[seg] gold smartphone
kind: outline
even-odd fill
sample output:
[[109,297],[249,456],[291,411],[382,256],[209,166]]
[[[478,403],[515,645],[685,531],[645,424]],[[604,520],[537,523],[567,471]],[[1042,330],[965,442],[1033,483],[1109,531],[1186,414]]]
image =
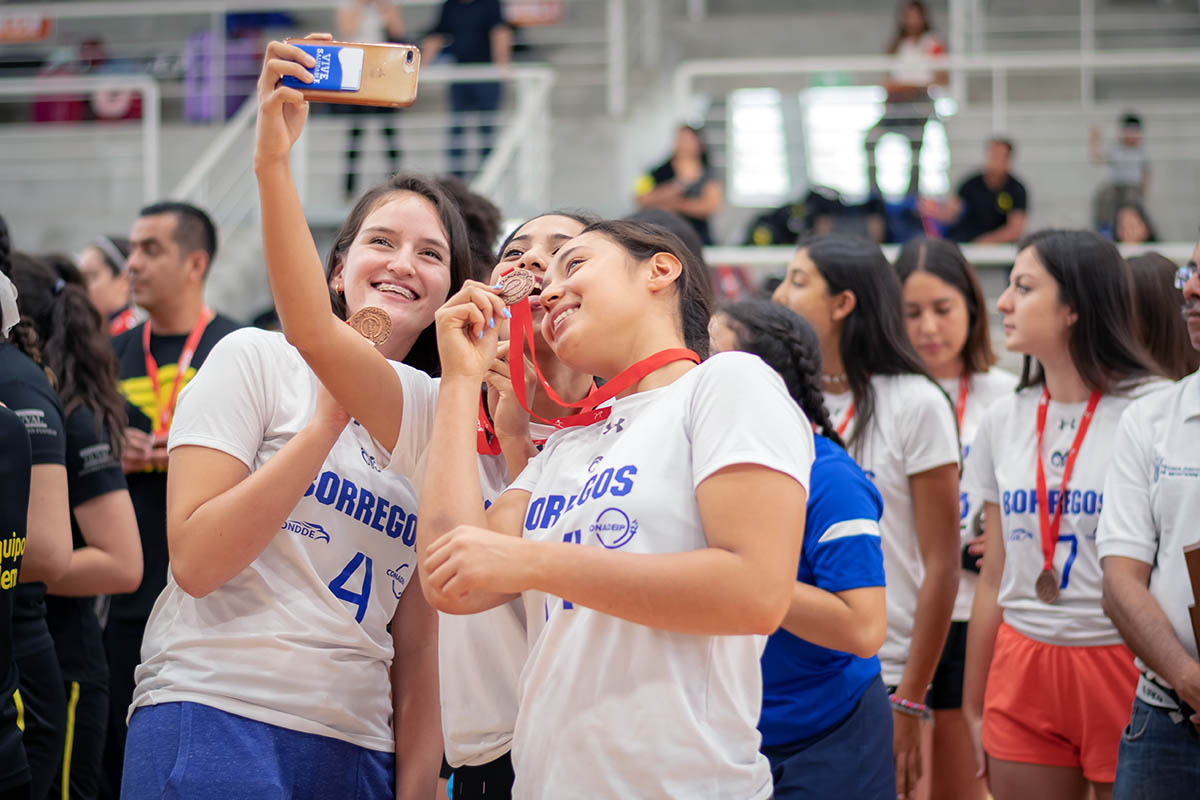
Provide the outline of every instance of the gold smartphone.
[[316,79],[309,85],[289,75],[283,78],[284,84],[301,90],[307,100],[343,104],[394,107],[408,107],[416,101],[420,55],[418,47],[408,45],[352,43],[290,38],[284,42],[302,48],[315,58],[318,63],[310,70]]

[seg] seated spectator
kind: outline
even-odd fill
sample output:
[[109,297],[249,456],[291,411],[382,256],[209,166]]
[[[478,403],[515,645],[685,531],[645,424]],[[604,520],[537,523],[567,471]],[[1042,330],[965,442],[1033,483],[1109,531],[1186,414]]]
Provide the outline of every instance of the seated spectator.
[[1105,147],[1099,128],[1094,126],[1089,131],[1089,160],[1096,165],[1107,165],[1109,172],[1108,180],[1097,192],[1093,206],[1094,220],[1096,227],[1102,230],[1113,221],[1118,208],[1124,204],[1144,202],[1148,189],[1150,177],[1149,158],[1144,147],[1142,123],[1138,114],[1126,113],[1118,120],[1118,139]]
[[713,244],[709,223],[711,217],[721,210],[723,203],[723,189],[710,166],[708,152],[699,129],[682,125],[678,130],[673,151],[668,159],[639,178],[635,190],[638,208],[653,208],[675,213],[685,218],[693,227],[704,245]]
[[1008,139],[995,137],[988,141],[983,169],[965,180],[960,186],[956,195],[943,205],[926,199],[921,204],[922,214],[950,227],[946,231],[946,238],[962,243],[1013,243],[1021,238],[1026,223],[1027,195],[1025,187],[1010,173],[1014,144]]
[[1118,207],[1112,224],[1113,238],[1117,243],[1128,244],[1140,244],[1158,242],[1158,236],[1143,206],[1136,203],[1127,203]]

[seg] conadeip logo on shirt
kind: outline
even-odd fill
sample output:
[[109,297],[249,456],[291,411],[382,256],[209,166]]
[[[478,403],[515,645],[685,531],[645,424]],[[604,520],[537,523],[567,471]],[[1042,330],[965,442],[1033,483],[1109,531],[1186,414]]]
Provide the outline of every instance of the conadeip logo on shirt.
[[389,568],[386,573],[392,581],[392,588],[393,594],[396,599],[400,599],[406,585],[407,580],[405,571],[410,569],[410,564],[406,562],[394,569]]
[[330,536],[328,532],[319,524],[305,521],[293,520],[289,519],[281,526],[281,530],[284,530],[318,541],[330,542]]
[[637,532],[638,524],[636,520],[631,520],[623,510],[611,506],[600,513],[594,523],[589,526],[589,532],[594,534],[603,547],[607,549],[618,549],[630,541]]

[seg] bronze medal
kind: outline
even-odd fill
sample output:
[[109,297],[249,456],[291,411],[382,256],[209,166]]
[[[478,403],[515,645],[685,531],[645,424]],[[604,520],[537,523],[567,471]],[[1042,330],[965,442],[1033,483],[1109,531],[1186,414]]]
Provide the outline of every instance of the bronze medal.
[[1047,604],[1052,604],[1056,602],[1059,594],[1059,576],[1055,569],[1051,568],[1042,571],[1038,576],[1036,580],[1035,587],[1036,594],[1039,600]]
[[516,268],[504,275],[499,281],[500,287],[499,294],[502,300],[508,305],[512,305],[527,297],[534,289],[536,282],[534,274],[522,268]]
[[347,323],[358,333],[378,347],[385,343],[391,335],[391,319],[385,311],[377,307],[368,306],[359,310],[348,319]]

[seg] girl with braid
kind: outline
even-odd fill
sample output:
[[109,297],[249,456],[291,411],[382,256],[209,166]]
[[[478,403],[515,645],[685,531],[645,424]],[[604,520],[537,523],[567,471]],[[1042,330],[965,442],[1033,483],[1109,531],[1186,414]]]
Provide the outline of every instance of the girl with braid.
[[893,725],[877,652],[886,634],[884,574],[879,524],[883,506],[879,492],[845,450],[826,409],[820,387],[821,355],[817,335],[804,319],[788,309],[762,300],[730,304],[714,317],[711,330],[714,352],[738,350],[759,356],[782,376],[789,393],[815,426],[815,453],[802,549],[788,612],[780,629],[770,636],[762,658],[763,704],[759,723],[764,753],[771,763],[776,798],[845,796],[889,800],[895,797],[894,764],[891,749]]

